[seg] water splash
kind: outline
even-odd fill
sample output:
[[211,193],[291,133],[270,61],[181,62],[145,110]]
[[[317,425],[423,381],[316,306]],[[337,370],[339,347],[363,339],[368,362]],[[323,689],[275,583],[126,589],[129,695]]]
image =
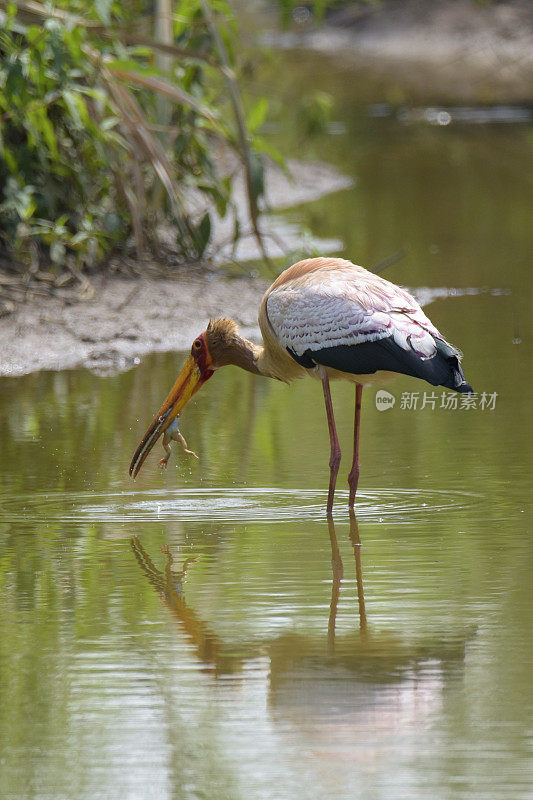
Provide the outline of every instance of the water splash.
[[[227,523],[253,521],[268,523],[321,521],[325,519],[325,492],[320,490],[290,490],[271,487],[260,488],[232,487],[231,488],[201,489],[189,488],[99,493],[54,493],[12,497],[2,508],[0,518],[13,520],[44,517],[64,522],[92,522],[123,523],[164,521],[221,522]],[[479,504],[483,501],[479,495],[456,491],[389,489],[378,488],[361,491],[358,495],[356,513],[359,521],[407,523],[415,519],[437,513],[450,514]],[[339,490],[336,496],[335,514],[346,516],[348,492]]]

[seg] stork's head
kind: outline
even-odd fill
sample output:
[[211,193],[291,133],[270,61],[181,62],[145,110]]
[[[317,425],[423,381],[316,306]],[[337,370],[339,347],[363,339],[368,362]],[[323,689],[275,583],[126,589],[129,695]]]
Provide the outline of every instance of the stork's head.
[[237,325],[233,320],[222,318],[210,321],[207,329],[194,340],[189,356],[174,385],[139,445],[133,457],[129,472],[135,478],[149,453],[158,439],[182,411],[189,400],[214,373],[219,367],[234,363],[239,364],[239,356],[243,344],[253,346],[239,336]]

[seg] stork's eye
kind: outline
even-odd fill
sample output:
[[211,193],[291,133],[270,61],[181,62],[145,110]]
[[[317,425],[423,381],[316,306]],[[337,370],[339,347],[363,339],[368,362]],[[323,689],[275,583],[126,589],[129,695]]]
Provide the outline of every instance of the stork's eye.
[[200,339],[196,339],[193,344],[193,349],[197,350],[201,349],[202,345],[202,344]]

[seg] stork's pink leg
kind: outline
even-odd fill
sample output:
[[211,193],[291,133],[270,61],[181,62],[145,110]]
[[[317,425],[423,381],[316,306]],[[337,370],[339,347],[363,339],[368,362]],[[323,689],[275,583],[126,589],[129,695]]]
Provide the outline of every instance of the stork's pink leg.
[[356,397],[355,402],[354,435],[354,447],[352,467],[348,477],[349,489],[349,507],[353,508],[358,485],[359,475],[360,471],[359,464],[359,439],[360,419],[362,396],[362,392],[363,388],[361,384],[356,384],[355,393]]
[[341,452],[339,442],[337,436],[328,377],[326,370],[321,367],[321,376],[324,394],[327,416],[331,448],[331,452],[329,464],[330,468],[330,477],[327,506],[327,513],[329,517],[332,513],[333,502],[337,475],[341,458]]

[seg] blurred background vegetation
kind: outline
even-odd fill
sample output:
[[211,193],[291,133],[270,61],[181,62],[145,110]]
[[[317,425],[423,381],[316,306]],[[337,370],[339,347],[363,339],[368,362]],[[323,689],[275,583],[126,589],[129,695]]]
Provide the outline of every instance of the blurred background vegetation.
[[[204,254],[212,230],[208,204],[223,216],[232,200],[231,179],[215,165],[221,152],[236,151],[245,173],[249,216],[258,240],[258,204],[264,185],[262,153],[270,148],[257,134],[267,114],[267,98],[256,98],[245,113],[237,82],[241,62],[236,18],[227,0],[159,0],[154,4],[137,0],[127,2],[68,0],[50,5],[0,0],[0,258],[3,270],[39,274],[58,284],[101,262],[118,248],[129,247],[139,257],[159,253],[159,226],[163,220],[172,232],[171,250],[178,263],[199,261]],[[207,198],[202,212],[192,210],[186,199],[193,188]],[[290,6],[282,6],[282,17],[290,13]]]
[[[288,69],[277,37],[285,27],[297,32],[310,30],[309,21],[343,17],[347,28],[372,6],[372,0],[313,0],[305,5],[292,0],[270,0],[259,5],[272,28],[265,36],[258,21],[256,4],[238,3],[236,12],[230,0],[134,0],[122,4],[112,0],[60,0],[52,5],[34,0],[0,0],[0,290],[16,281],[42,281],[59,289],[107,263],[114,254],[131,255],[130,268],[145,272],[154,256],[165,267],[206,262],[212,250],[213,217],[230,215],[233,243],[245,232],[236,209],[235,175],[243,174],[249,226],[266,258],[258,217],[264,201],[266,159],[272,158],[283,167],[286,154],[301,158],[303,141],[321,143],[344,99],[340,75],[333,88],[312,58],[294,97],[296,70]],[[410,100],[389,67],[378,96],[395,108]],[[379,69],[358,78],[368,89],[368,103],[375,101]],[[384,16],[397,9],[404,4],[383,2]],[[430,97],[435,84],[428,78],[424,91]],[[337,145],[328,140],[328,160]],[[305,153],[321,161],[323,151]],[[247,40],[246,24],[254,31]]]

